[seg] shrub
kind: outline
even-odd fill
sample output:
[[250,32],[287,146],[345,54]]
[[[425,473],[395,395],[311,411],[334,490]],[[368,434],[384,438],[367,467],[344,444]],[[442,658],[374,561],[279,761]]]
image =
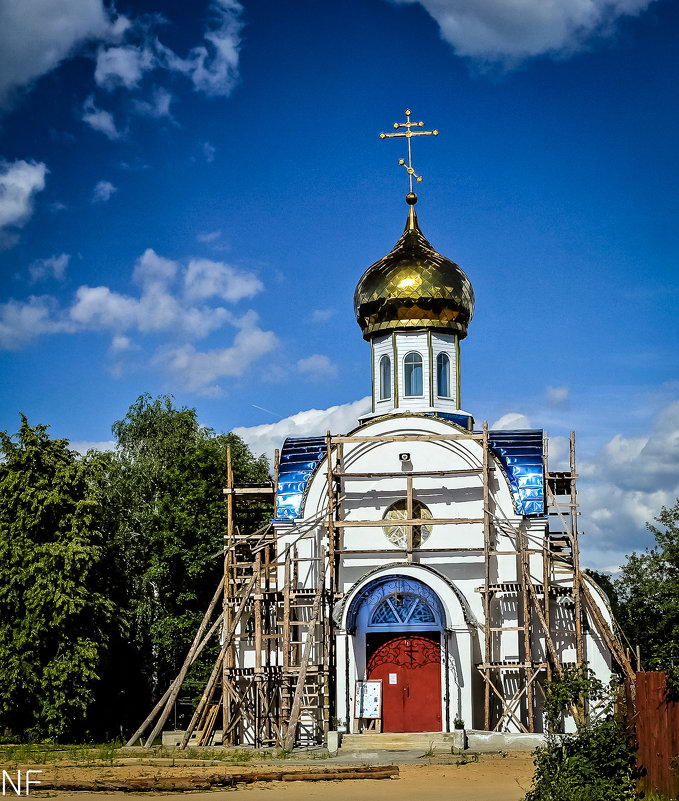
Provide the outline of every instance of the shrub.
[[[627,736],[615,716],[615,700],[618,692],[614,683],[607,687],[594,676],[593,672],[585,666],[566,666],[546,688],[545,706],[551,729],[544,746],[538,748],[534,755],[535,772],[532,787],[523,801],[632,801],[636,798],[635,785],[635,755]],[[576,725],[576,732],[571,734],[558,734],[553,731],[557,722],[565,712],[573,715]]]

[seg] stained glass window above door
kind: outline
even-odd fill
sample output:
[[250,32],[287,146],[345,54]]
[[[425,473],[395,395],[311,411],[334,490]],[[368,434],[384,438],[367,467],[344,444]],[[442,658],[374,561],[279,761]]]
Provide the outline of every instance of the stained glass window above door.
[[387,597],[375,608],[370,621],[371,625],[407,624],[426,623],[435,623],[436,619],[434,613],[427,603],[421,597],[412,594],[396,593]]

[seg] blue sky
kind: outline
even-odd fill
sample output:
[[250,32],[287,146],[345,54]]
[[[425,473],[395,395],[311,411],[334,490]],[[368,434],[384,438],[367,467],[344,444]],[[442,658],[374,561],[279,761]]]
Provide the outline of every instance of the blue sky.
[[17,431],[20,413],[78,444],[110,441],[110,426],[142,392],[174,394],[178,404],[197,408],[200,421],[222,432],[235,428],[259,451],[271,452],[287,432],[310,434],[351,429],[370,389],[369,350],[352,315],[353,290],[364,269],[394,246],[406,219],[403,140],[380,141],[378,133],[403,120],[406,107],[441,135],[414,142],[414,166],[425,178],[418,188],[420,226],[435,248],[464,267],[476,291],[476,314],[462,348],[462,406],[494,426],[543,427],[554,437],[553,456],[560,458],[569,429],[578,431],[585,562],[600,567],[615,567],[625,553],[648,543],[642,524],[679,495],[679,377],[677,373],[677,166],[679,8],[669,0],[522,0],[345,0],[341,3],[204,0],[200,2],[69,0],[0,0],[0,369],[0,430]]

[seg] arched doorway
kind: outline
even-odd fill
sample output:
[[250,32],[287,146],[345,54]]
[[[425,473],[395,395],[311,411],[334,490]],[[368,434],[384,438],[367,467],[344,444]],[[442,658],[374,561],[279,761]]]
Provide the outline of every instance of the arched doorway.
[[393,575],[380,577],[366,587],[357,600],[355,637],[365,640],[365,678],[382,680],[382,731],[393,732],[442,731],[441,657],[444,614],[440,600],[430,587],[414,578]]

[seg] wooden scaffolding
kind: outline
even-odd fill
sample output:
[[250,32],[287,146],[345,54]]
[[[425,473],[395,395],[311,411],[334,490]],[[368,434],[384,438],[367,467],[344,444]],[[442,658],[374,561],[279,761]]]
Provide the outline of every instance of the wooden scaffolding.
[[[635,678],[632,665],[582,577],[579,563],[577,481],[575,453],[575,433],[571,432],[569,442],[569,471],[550,471],[548,452],[548,438],[545,433],[543,446],[545,507],[548,525],[545,532],[531,531],[529,526],[516,526],[495,516],[488,493],[488,465],[490,457],[488,441],[484,439],[484,510],[485,583],[482,588],[484,608],[484,661],[477,666],[484,679],[484,729],[498,731],[511,726],[516,730],[531,733],[543,729],[535,718],[539,711],[543,685],[566,664],[581,665],[585,659],[584,630],[594,629],[611,652],[613,666],[626,678]],[[516,559],[516,581],[499,583],[492,580],[493,558],[508,556]],[[512,598],[519,613],[517,626],[505,626],[493,606],[498,600]],[[522,640],[520,659],[502,659],[502,635],[517,631]],[[562,655],[565,650],[573,652],[573,661],[564,662]]]
[[[407,532],[402,551],[407,562],[431,553],[475,553],[484,558],[483,611],[482,661],[475,665],[483,681],[485,730],[539,731],[539,689],[555,670],[561,670],[564,643],[573,643],[576,663],[584,661],[583,627],[596,628],[622,674],[633,677],[632,667],[582,578],[579,565],[574,434],[570,439],[570,471],[549,472],[546,436],[544,443],[545,508],[550,526],[521,523],[501,517],[493,498],[493,476],[496,466],[486,424],[481,432],[472,433],[332,436],[325,437],[327,504],[315,517],[288,525],[280,538],[271,523],[252,533],[241,532],[234,523],[234,503],[265,499],[275,503],[279,472],[277,452],[273,486],[235,487],[228,453],[228,483],[224,491],[228,507],[223,576],[177,677],[127,744],[135,744],[152,725],[145,745],[153,744],[168,720],[187,673],[215,633],[220,632],[220,650],[207,683],[180,744],[275,746],[290,750],[296,744],[322,743],[334,717],[335,667],[333,608],[344,599],[339,569],[342,557],[372,552],[344,548],[344,531],[350,527],[384,526],[384,520],[344,519],[344,482],[379,478],[404,480],[405,517],[397,522]],[[363,473],[344,469],[344,447],[364,443],[429,441],[449,443],[455,440],[477,441],[483,450],[478,469]],[[417,479],[449,476],[479,474],[483,484],[483,518],[414,518]],[[414,538],[415,526],[479,524],[484,536],[476,547],[426,548]],[[515,580],[498,582],[498,559],[508,557],[515,562]],[[508,635],[519,639],[520,659],[503,659],[503,638]],[[503,598],[510,599],[519,613],[509,626],[498,610]]]

